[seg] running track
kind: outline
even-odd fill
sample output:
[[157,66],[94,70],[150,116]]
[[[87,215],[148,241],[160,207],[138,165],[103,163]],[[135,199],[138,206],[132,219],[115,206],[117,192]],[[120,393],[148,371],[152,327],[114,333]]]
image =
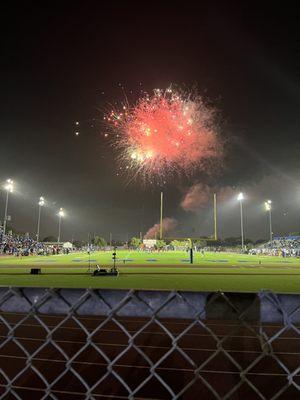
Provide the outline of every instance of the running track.
[[[255,322],[249,323],[250,328],[243,326],[237,321],[204,321],[208,329],[198,324],[189,329],[177,344],[198,367],[217,351],[218,341],[211,336],[210,330],[221,340],[228,337],[221,343],[228,355],[222,351],[202,366],[200,373],[202,378],[209,382],[221,398],[241,381],[239,368],[231,359],[235,360],[244,371],[255,359],[262,358],[246,374],[247,379],[256,387],[266,399],[272,398],[287,382],[287,371],[283,369],[273,357],[274,354],[289,371],[294,371],[300,366],[300,337],[294,329],[285,330],[270,346],[264,347],[270,354],[262,356],[262,342],[257,334],[262,327],[263,332],[270,337],[284,327],[277,325],[265,325],[261,327]],[[19,342],[30,355],[45,343],[47,332],[34,317],[27,317],[20,326],[15,329],[14,336],[17,341],[7,340],[8,328],[2,319],[0,323],[0,367],[11,380],[26,366],[27,356],[18,345]],[[201,379],[195,377],[194,367],[179,351],[175,350],[155,368],[156,373],[177,393],[195,378],[195,383],[179,398],[189,400],[208,400],[216,398],[206,386]],[[93,343],[112,361],[128,346],[129,336],[121,329],[125,327],[131,336],[141,329],[148,320],[143,318],[118,317],[117,323],[111,320],[93,335]],[[88,330],[86,334],[75,320],[69,319],[51,336],[53,340],[71,359],[86,343],[88,332],[92,332],[99,324],[104,321],[103,317],[77,317],[78,322]],[[172,338],[154,321],[135,337],[134,343],[154,364],[172,348]],[[150,365],[137,350],[131,348],[113,364],[113,370],[133,389],[150,375]],[[74,369],[91,386],[107,373],[107,361],[94,347],[89,346],[71,363]],[[53,345],[48,344],[32,357],[32,365],[39,370],[50,383],[66,369],[66,359]],[[29,368],[13,384],[13,388],[21,399],[41,399],[45,394],[45,385],[36,372]],[[85,399],[86,387],[69,371],[50,389],[57,399]],[[110,373],[92,392],[93,399],[128,399],[128,392],[120,382]],[[154,376],[134,397],[134,399],[172,399],[171,395]],[[245,381],[228,399],[235,400],[253,400],[261,398]],[[183,320],[160,319],[163,325],[175,337],[189,327],[191,321]],[[292,385],[277,398],[283,400],[291,400],[300,398],[300,392]],[[50,329],[55,328],[65,317],[38,315]],[[1,313],[2,317],[13,327],[24,318],[24,314]],[[5,380],[0,373],[0,399],[16,399],[12,392],[5,394]],[[292,379],[300,385],[300,372]]]

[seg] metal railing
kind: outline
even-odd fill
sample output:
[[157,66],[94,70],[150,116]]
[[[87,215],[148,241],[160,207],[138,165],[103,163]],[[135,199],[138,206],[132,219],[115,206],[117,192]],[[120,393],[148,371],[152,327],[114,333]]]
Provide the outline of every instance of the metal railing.
[[278,295],[268,292],[253,294],[137,291],[68,289],[0,288],[0,399],[7,399],[188,399],[300,399],[300,295]]

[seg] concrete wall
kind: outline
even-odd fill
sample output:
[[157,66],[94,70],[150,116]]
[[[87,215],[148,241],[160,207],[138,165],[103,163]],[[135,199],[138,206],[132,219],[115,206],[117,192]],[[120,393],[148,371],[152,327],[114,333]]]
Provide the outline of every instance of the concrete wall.
[[247,321],[275,322],[292,323],[300,323],[300,295],[275,294],[268,292],[261,292],[257,294],[241,293],[227,293],[148,291],[72,289],[15,288],[8,288],[2,287],[0,291],[0,311],[29,313],[30,311],[48,314],[67,314],[71,311],[81,315],[92,315],[107,316],[115,312],[118,316],[149,317],[156,315],[161,318],[214,319],[232,320],[243,319]]

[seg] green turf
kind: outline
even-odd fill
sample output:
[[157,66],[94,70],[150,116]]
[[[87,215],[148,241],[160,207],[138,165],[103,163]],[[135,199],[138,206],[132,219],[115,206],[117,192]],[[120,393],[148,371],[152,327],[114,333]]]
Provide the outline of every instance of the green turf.
[[[294,258],[286,259],[275,257],[240,255],[225,253],[206,253],[204,257],[200,253],[195,254],[193,266],[181,260],[188,260],[188,253],[184,252],[149,253],[140,252],[118,251],[118,259],[117,263],[120,273],[118,277],[93,277],[88,273],[89,259],[87,253],[74,253],[67,255],[63,255],[44,257],[25,257],[21,259],[14,257],[0,257],[0,286],[69,287],[95,288],[142,289],[166,290],[175,289],[180,290],[225,291],[233,291],[254,292],[263,289],[284,293],[293,293],[300,292],[300,261]],[[112,252],[97,252],[90,255],[90,264],[93,269],[97,263],[101,266],[112,266]],[[42,267],[42,275],[35,276],[29,275],[29,267]],[[146,261],[154,258],[156,262]]]

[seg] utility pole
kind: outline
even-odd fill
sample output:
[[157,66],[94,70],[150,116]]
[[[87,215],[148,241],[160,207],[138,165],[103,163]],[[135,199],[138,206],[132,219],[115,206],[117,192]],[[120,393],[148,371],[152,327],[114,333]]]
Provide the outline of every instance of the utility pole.
[[217,228],[217,196],[215,192],[214,195],[214,239],[216,240],[218,239]]
[[163,192],[161,192],[160,207],[160,240],[164,239],[163,238]]

